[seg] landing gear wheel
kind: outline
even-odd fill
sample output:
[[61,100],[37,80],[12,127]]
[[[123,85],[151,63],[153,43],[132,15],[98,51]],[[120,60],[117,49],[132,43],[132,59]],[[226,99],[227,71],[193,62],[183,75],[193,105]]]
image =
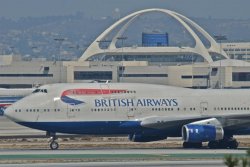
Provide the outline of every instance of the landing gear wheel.
[[232,137],[225,137],[224,139],[217,141],[211,141],[208,143],[208,147],[211,149],[237,149],[239,144],[236,139],[235,139]]
[[235,139],[233,140],[228,143],[228,147],[231,149],[237,149],[239,144]]
[[56,133],[55,132],[51,132],[47,131],[46,134],[47,137],[50,137],[48,141],[50,144],[49,145],[52,151],[53,150],[57,150],[59,148],[59,144],[55,141],[57,140]]
[[183,142],[183,148],[202,148],[202,142],[195,143],[187,142]]
[[214,149],[219,148],[219,142],[217,141],[211,141],[208,143],[208,147],[211,149]]
[[57,150],[59,148],[59,144],[55,141],[52,141],[50,144],[51,151],[52,150]]

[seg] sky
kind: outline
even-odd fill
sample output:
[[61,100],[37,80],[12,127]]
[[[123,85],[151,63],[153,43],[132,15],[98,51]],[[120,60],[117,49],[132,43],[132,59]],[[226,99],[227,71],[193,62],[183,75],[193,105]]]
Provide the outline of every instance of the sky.
[[0,0],[0,17],[15,18],[25,17],[29,16],[34,17],[49,16],[53,16],[74,14],[77,12],[84,12],[88,16],[98,17],[107,16],[111,16],[113,11],[116,9],[120,9],[121,16],[125,16],[125,15],[138,10],[149,8],[163,8],[173,10],[189,17],[201,17],[206,18],[210,17],[215,18],[246,19],[250,19],[250,0]]

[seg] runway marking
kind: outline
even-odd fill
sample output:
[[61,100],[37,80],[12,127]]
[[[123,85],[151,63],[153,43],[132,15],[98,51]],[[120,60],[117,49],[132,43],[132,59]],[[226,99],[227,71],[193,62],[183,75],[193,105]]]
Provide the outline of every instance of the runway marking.
[[[226,155],[230,155],[228,154],[220,154],[222,153],[216,154],[212,153],[210,154],[204,153],[206,154],[20,154],[6,155],[2,155],[0,156],[0,160],[12,160],[17,159],[15,160],[26,159],[90,159],[103,160],[108,159],[106,160],[127,159],[151,159],[149,160],[156,159],[221,159],[225,157]],[[236,154],[230,154],[237,157],[242,157],[247,155],[245,154],[240,153]]]

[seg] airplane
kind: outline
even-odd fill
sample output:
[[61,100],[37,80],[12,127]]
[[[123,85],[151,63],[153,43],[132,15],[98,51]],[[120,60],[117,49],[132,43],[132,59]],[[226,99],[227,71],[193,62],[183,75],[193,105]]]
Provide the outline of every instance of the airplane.
[[25,96],[32,93],[35,89],[33,88],[16,89],[10,89],[0,88],[0,116],[2,116],[4,112],[5,109],[12,104],[17,101],[21,99]]
[[242,89],[192,89],[161,85],[134,83],[62,83],[41,86],[31,94],[18,101],[6,109],[4,113],[6,117],[19,124],[28,127],[40,130],[46,131],[46,135],[51,138],[49,146],[53,150],[59,148],[56,133],[87,135],[128,135],[129,140],[136,142],[147,142],[161,140],[171,137],[180,137],[184,140],[183,144],[183,148],[201,148],[204,141],[208,143],[208,148],[221,148],[236,149],[238,146],[238,141],[232,136],[250,134],[250,90]]

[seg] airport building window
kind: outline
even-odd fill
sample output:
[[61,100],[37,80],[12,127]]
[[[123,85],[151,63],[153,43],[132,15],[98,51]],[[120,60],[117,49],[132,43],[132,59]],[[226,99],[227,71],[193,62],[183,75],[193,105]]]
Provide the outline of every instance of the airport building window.
[[0,77],[53,77],[53,74],[0,74]]
[[140,77],[168,77],[168,74],[119,74],[119,77],[137,77],[135,78]]
[[112,71],[74,71],[74,79],[77,80],[112,80]]
[[184,79],[191,79],[193,76],[193,79],[206,79],[210,77],[207,75],[192,75],[194,76],[190,75],[182,75],[181,78]]
[[233,81],[250,81],[250,72],[233,72],[232,75]]

